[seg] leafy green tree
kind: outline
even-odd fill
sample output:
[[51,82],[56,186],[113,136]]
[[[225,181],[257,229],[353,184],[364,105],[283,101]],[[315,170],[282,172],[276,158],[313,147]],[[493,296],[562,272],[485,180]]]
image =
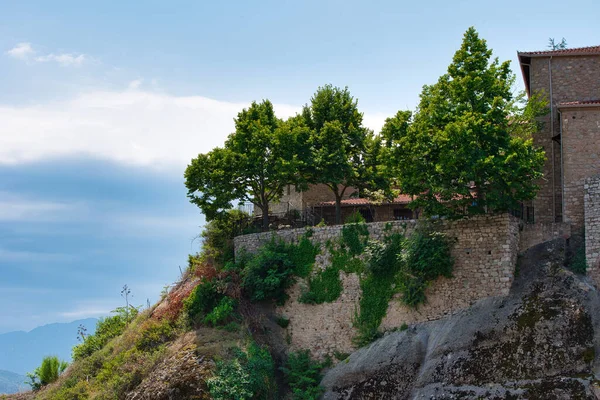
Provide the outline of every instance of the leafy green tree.
[[323,388],[319,385],[322,378],[321,371],[324,366],[320,363],[313,361],[308,350],[304,350],[294,353],[290,353],[285,367],[280,368],[284,374],[292,392],[292,398],[295,400],[316,400],[320,398],[323,392]]
[[367,173],[367,145],[372,136],[372,132],[363,126],[363,114],[358,111],[357,102],[350,94],[347,88],[342,89],[328,85],[318,88],[316,92],[311,99],[310,105],[306,105],[303,109],[302,115],[305,123],[311,130],[310,142],[311,146],[311,158],[306,170],[310,171],[308,179],[310,183],[323,184],[330,188],[335,197],[336,207],[336,223],[341,223],[341,201],[348,188],[352,187],[359,188],[364,186]]
[[32,373],[28,373],[27,376],[30,380],[29,384],[33,390],[38,390],[44,386],[56,381],[61,374],[65,371],[68,366],[67,362],[59,360],[59,358],[55,356],[48,356],[43,358],[41,365]]
[[206,224],[201,235],[203,240],[201,256],[203,260],[210,261],[214,263],[217,267],[222,267],[228,262],[234,261],[234,249],[233,242],[234,236],[242,233],[249,228],[250,216],[248,213],[235,209],[225,211],[222,217],[211,221]]
[[284,123],[275,116],[272,103],[267,100],[260,103],[253,102],[249,108],[241,111],[235,120],[235,132],[230,135],[222,148],[216,148],[206,154],[201,154],[190,163],[185,172],[185,182],[191,202],[199,206],[209,222],[222,216],[225,211],[232,208],[234,200],[252,203],[261,210],[263,217],[263,228],[267,229],[269,224],[269,204],[280,198],[286,185],[293,183],[297,168],[294,144],[297,142],[293,134],[302,129],[292,123]]
[[492,59],[492,52],[472,27],[465,34],[461,47],[455,54],[446,74],[440,77],[437,83],[423,88],[418,109],[414,115],[404,110],[386,121],[382,134],[385,149],[395,165],[388,164],[387,169],[394,172],[403,192],[416,196],[411,206],[421,208],[426,215],[458,217],[467,214],[508,211],[522,201],[532,199],[537,191],[536,179],[541,177],[544,160],[543,150],[533,147],[532,136],[539,128],[535,118],[545,112],[545,106],[535,97],[523,106],[520,97],[514,97],[511,89],[515,78],[509,67],[509,61],[500,63],[497,58]]

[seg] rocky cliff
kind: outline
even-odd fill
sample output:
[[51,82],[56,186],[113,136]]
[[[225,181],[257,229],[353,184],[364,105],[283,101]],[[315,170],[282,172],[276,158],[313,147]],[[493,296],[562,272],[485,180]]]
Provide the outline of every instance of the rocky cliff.
[[446,319],[415,325],[404,331],[391,333],[365,348],[359,350],[327,373],[322,383],[326,388],[325,399],[588,399],[596,399],[595,375],[600,367],[596,355],[600,345],[600,299],[597,291],[587,278],[578,276],[563,268],[565,241],[553,241],[534,247],[521,257],[518,264],[518,274],[507,297],[483,299],[467,310]]

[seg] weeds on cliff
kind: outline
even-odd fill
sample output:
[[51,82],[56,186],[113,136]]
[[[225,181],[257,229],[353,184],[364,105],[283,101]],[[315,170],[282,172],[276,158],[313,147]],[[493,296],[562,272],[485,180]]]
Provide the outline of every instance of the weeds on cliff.
[[356,256],[362,254],[367,244],[369,233],[367,226],[364,219],[360,222],[345,224],[342,228],[342,240],[341,245],[347,248],[351,256]]
[[72,359],[76,361],[89,356],[95,352],[101,349],[112,339],[122,334],[127,326],[138,314],[138,309],[131,306],[128,311],[124,307],[120,307],[112,311],[114,315],[99,320],[96,325],[96,329],[94,334],[85,336],[82,343],[75,346],[72,350]]
[[256,343],[251,343],[245,352],[238,348],[233,350],[233,355],[229,360],[223,361],[218,361],[215,375],[207,380],[207,384],[213,399],[218,400],[222,400],[237,399],[241,400],[252,399],[272,399],[276,388],[274,380],[275,366],[270,354],[266,348],[258,346]]
[[313,360],[312,359],[308,350],[290,353],[285,367],[279,368],[284,372],[286,380],[292,392],[292,398],[295,400],[315,400],[319,399],[323,392],[323,388],[319,385],[322,378],[321,372],[323,365]]

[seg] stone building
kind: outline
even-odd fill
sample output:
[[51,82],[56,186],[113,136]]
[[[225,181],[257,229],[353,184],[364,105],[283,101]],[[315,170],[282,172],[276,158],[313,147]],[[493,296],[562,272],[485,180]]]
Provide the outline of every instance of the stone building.
[[547,158],[544,168],[544,176],[540,181],[540,190],[535,200],[527,206],[536,223],[547,223],[564,222],[577,231],[584,226],[584,181],[588,178],[600,174],[600,46],[546,51],[517,52],[526,90],[529,96],[539,93],[549,101],[550,113],[543,118],[543,129],[533,137],[535,144],[544,148]]

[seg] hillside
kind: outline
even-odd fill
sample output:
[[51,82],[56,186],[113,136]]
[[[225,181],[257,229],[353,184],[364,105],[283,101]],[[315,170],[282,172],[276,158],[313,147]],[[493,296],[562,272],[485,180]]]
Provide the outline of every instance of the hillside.
[[29,389],[29,386],[25,384],[26,376],[7,371],[0,370],[0,394],[10,394],[15,393]]
[[96,319],[91,318],[65,323],[58,323],[50,324],[38,327],[28,332],[19,331],[0,334],[0,369],[14,372],[24,375],[38,367],[43,357],[49,355],[55,355],[64,360],[71,360],[71,348],[77,343],[77,329],[80,324],[84,325],[90,333],[94,332]]
[[[104,344],[89,347],[58,380],[39,392],[11,396],[10,399],[73,399],[77,398],[152,399],[268,399],[284,397],[295,389],[294,399],[317,399],[321,395],[319,370],[326,374],[321,383],[327,399],[408,399],[417,398],[455,399],[595,399],[596,383],[594,372],[598,369],[597,351],[600,347],[600,295],[587,279],[565,269],[565,241],[561,239],[536,246],[520,257],[517,275],[507,295],[480,300],[470,308],[445,318],[390,330],[381,338],[349,355],[340,354],[324,363],[313,362],[306,354],[291,348],[287,322],[277,315],[271,302],[250,303],[240,289],[241,281],[235,269],[221,270],[192,257],[191,266],[183,280],[158,304],[136,316],[123,314],[114,316],[114,321],[128,321],[113,338],[95,337]],[[194,309],[204,304],[213,310],[201,320],[190,319]],[[236,298],[235,315],[227,311],[228,298]],[[218,314],[227,315],[220,323],[210,323],[211,318],[219,322]],[[210,300],[219,292],[221,301]]]

